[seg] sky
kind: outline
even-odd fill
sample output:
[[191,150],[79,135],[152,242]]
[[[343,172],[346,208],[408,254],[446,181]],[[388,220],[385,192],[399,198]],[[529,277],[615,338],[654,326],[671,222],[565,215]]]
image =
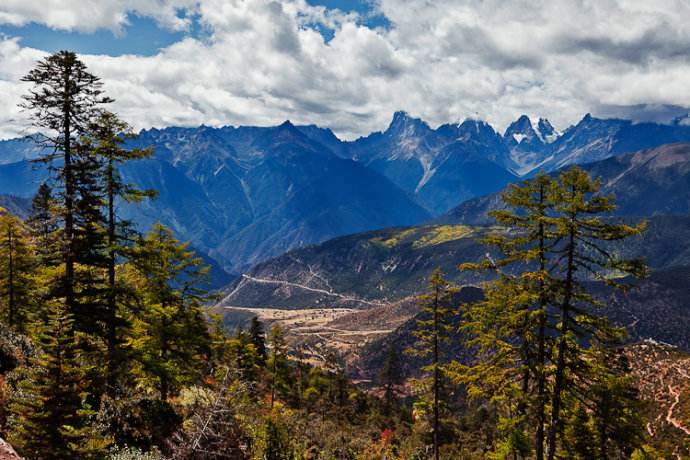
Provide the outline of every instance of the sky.
[[19,79],[47,54],[66,48],[78,52],[91,71],[103,79],[106,92],[117,101],[110,107],[137,130],[151,127],[213,125],[274,125],[288,119],[297,124],[315,124],[332,129],[341,138],[352,139],[387,127],[394,111],[403,110],[434,125],[472,118],[485,119],[501,131],[521,114],[548,118],[559,130],[577,122],[585,114],[662,120],[690,104],[690,2],[682,0],[358,0],[3,0],[0,4],[0,139],[27,133],[26,115],[16,106],[29,87]]

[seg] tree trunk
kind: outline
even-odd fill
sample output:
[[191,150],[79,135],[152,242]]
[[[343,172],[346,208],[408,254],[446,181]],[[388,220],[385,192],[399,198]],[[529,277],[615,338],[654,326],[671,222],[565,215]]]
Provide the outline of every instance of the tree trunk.
[[434,396],[433,411],[433,415],[434,419],[433,424],[433,442],[434,456],[435,460],[439,460],[439,441],[438,437],[439,425],[439,360],[438,338],[439,334],[438,316],[439,298],[438,287],[435,292],[434,307],[434,329],[433,338],[434,342],[433,347],[433,364],[434,368],[433,385]]
[[74,180],[72,173],[71,140],[71,96],[70,83],[72,75],[71,67],[68,67],[64,77],[63,132],[64,163],[63,167],[65,194],[64,198],[65,210],[65,237],[66,241],[65,266],[65,276],[64,285],[66,306],[69,312],[76,314],[76,309],[74,291],[74,273],[75,251],[73,223]]
[[115,277],[116,253],[115,254],[116,234],[116,228],[114,208],[114,190],[113,161],[110,157],[108,166],[106,179],[108,188],[108,242],[109,246],[108,259],[108,285],[109,289],[108,300],[107,353],[108,357],[107,388],[110,395],[114,392],[117,369],[116,361],[117,343],[117,313]]
[[[537,366],[538,364],[537,383],[537,428],[535,438],[535,460],[544,460],[544,428],[546,421],[545,410],[546,400],[545,389],[546,373],[545,369],[546,361],[545,334],[547,314],[547,301],[545,291],[545,283],[543,279],[539,283],[540,300],[539,309],[540,312],[538,330],[538,349]],[[539,248],[539,268],[542,275],[545,271],[546,262],[545,247],[545,231],[543,221],[540,221],[538,230]],[[541,211],[541,218],[545,213],[544,206],[545,194],[544,185],[542,184],[539,190],[539,199],[542,206]]]
[[560,424],[560,413],[565,375],[565,357],[567,342],[566,336],[568,331],[569,310],[573,292],[574,261],[575,243],[575,228],[569,229],[569,236],[566,280],[565,284],[564,295],[561,311],[561,328],[559,341],[555,381],[552,398],[552,411],[548,437],[547,460],[552,460],[555,458],[557,431]]

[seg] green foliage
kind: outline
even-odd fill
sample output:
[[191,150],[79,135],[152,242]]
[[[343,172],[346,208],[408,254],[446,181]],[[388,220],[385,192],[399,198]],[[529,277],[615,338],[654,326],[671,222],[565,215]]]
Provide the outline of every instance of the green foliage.
[[629,460],[664,460],[664,456],[655,449],[647,445],[635,449]]
[[204,363],[208,361],[210,353],[210,340],[207,323],[201,307],[205,294],[203,290],[197,287],[200,280],[205,276],[207,269],[202,266],[202,261],[187,249],[188,244],[178,242],[170,230],[160,224],[156,224],[133,250],[131,281],[135,285],[139,295],[139,312],[133,320],[131,336],[128,340],[137,362],[136,375],[140,384],[148,385],[156,381],[160,399],[164,400],[178,392],[181,387],[199,378]]
[[443,427],[441,425],[442,412],[446,412],[448,404],[446,375],[447,375],[447,359],[442,352],[441,345],[448,342],[453,329],[452,319],[457,313],[452,307],[454,296],[459,290],[443,278],[441,271],[437,268],[432,274],[429,283],[429,289],[427,293],[419,297],[419,303],[422,309],[422,318],[417,320],[417,329],[413,332],[417,340],[414,346],[409,352],[419,356],[431,356],[431,363],[422,369],[429,375],[417,383],[419,387],[427,396],[420,401],[419,408],[430,407],[430,413],[432,432],[432,442],[435,458],[438,459]]
[[429,246],[434,246],[443,243],[467,237],[472,234],[473,230],[470,227],[462,225],[442,225],[428,229],[430,230],[413,243],[413,248],[421,248]]
[[11,441],[21,454],[33,458],[49,459],[88,458],[107,447],[109,440],[98,436],[98,432],[92,423],[94,413],[85,402],[88,390],[85,375],[86,371],[79,357],[76,342],[78,335],[74,330],[72,315],[61,304],[56,303],[50,313],[46,324],[37,326],[37,336],[42,352],[37,358],[32,360],[28,376],[21,381],[11,409],[13,415]]
[[26,227],[19,219],[0,208],[0,310],[3,322],[16,331],[24,332],[35,312],[33,292],[35,265],[33,250]]
[[255,458],[263,460],[296,460],[295,448],[290,435],[283,421],[279,418],[271,416],[267,418],[262,427],[259,435]]
[[[645,276],[646,270],[642,261],[619,258],[605,249],[603,243],[625,240],[644,231],[644,225],[634,226],[613,223],[601,218],[615,209],[611,199],[598,194],[600,183],[575,166],[556,178],[542,175],[521,184],[512,185],[503,197],[508,209],[491,213],[497,222],[515,229],[505,234],[491,234],[483,241],[501,251],[498,260],[489,257],[481,264],[462,264],[461,269],[492,270],[497,271],[497,279],[485,286],[485,299],[467,306],[463,328],[469,338],[465,346],[474,352],[476,360],[468,365],[452,365],[454,378],[467,385],[469,396],[489,401],[499,410],[500,418],[510,429],[498,429],[511,439],[512,433],[525,432],[532,427],[536,459],[554,458],[561,447],[569,449],[569,455],[589,458],[590,437],[586,432],[593,423],[584,408],[577,409],[576,401],[585,399],[602,410],[598,434],[608,440],[607,430],[615,431],[633,445],[638,441],[622,434],[639,430],[639,420],[630,417],[626,408],[634,406],[636,395],[623,389],[625,371],[618,369],[618,374],[608,374],[608,367],[595,365],[590,346],[603,346],[619,339],[621,331],[609,326],[607,319],[597,311],[599,304],[586,283],[593,279],[615,288],[626,289],[631,287],[616,280],[620,275]],[[564,447],[557,439],[564,429],[571,437]],[[496,453],[505,452],[505,441],[500,441]],[[564,416],[566,402],[576,411]],[[577,440],[588,439],[580,450]]]
[[266,361],[267,357],[266,345],[265,341],[266,339],[263,324],[258,318],[257,316],[253,316],[250,323],[249,329],[249,333],[250,339],[256,351],[259,361],[263,363]]

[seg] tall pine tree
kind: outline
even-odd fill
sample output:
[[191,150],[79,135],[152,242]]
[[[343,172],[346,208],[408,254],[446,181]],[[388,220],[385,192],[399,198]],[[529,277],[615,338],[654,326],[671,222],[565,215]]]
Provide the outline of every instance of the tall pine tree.
[[91,454],[101,452],[108,445],[108,440],[98,434],[91,422],[93,413],[85,403],[88,390],[85,368],[76,343],[79,333],[75,332],[73,316],[62,303],[52,302],[46,323],[39,323],[36,333],[41,352],[32,361],[27,377],[21,381],[10,410],[13,415],[10,441],[24,457],[46,460],[81,459],[91,458]]
[[[548,354],[550,350],[549,317],[549,307],[557,294],[556,282],[551,273],[554,265],[552,249],[556,243],[556,232],[554,214],[558,185],[557,181],[550,176],[539,174],[534,179],[510,186],[501,196],[507,208],[489,213],[499,223],[511,231],[491,233],[483,242],[498,249],[500,254],[497,260],[490,259],[480,264],[461,264],[461,269],[497,270],[500,275],[498,283],[489,287],[486,301],[469,307],[468,322],[464,328],[473,339],[471,343],[484,353],[477,368],[464,368],[461,373],[469,377],[474,373],[473,382],[483,385],[494,381],[494,396],[501,394],[502,390],[516,389],[515,384],[519,374],[519,395],[514,395],[520,403],[510,411],[525,420],[527,415],[534,416],[536,427],[534,439],[536,460],[543,460],[546,419]],[[529,394],[536,391],[536,404],[529,403]],[[505,373],[511,374],[509,379],[497,379],[498,375],[509,376]],[[506,384],[503,389],[499,388],[501,383]],[[532,414],[527,414],[528,404]]]
[[[39,161],[49,163],[59,187],[59,213],[63,227],[63,247],[61,252],[64,265],[64,272],[60,280],[61,293],[69,311],[76,314],[77,310],[75,268],[78,263],[77,256],[78,246],[75,228],[75,214],[77,210],[77,181],[79,177],[78,166],[90,166],[88,161],[79,165],[77,148],[81,137],[87,133],[90,124],[103,104],[108,104],[112,100],[104,96],[99,78],[89,72],[84,64],[73,52],[61,51],[40,61],[22,80],[34,85],[24,97],[22,107],[30,112],[34,126],[42,132],[34,137],[44,149]],[[87,179],[82,176],[82,183]],[[88,153],[82,150],[81,155]]]

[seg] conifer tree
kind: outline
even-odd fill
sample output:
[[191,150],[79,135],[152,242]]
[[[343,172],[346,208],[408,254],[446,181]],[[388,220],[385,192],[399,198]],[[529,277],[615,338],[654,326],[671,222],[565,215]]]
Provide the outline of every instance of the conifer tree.
[[[489,213],[498,223],[512,229],[507,232],[494,232],[484,239],[485,244],[496,247],[501,253],[496,261],[492,258],[480,264],[461,264],[460,269],[495,270],[499,273],[499,280],[489,291],[487,301],[474,306],[469,306],[471,319],[464,329],[474,338],[473,343],[481,348],[486,359],[498,353],[498,349],[492,350],[492,340],[498,341],[495,346],[510,344],[515,370],[521,374],[519,402],[513,412],[525,422],[529,405],[534,407],[530,410],[536,420],[535,447],[535,460],[543,460],[546,417],[547,389],[547,354],[550,348],[547,327],[549,320],[549,305],[556,294],[556,284],[550,272],[554,264],[551,250],[555,242],[555,222],[553,215],[558,184],[552,177],[540,173],[534,179],[510,186],[501,196],[507,208]],[[505,372],[509,357],[504,355],[495,364],[500,366],[493,373],[487,360],[474,371],[483,369],[485,375],[498,375]],[[494,383],[503,382],[509,387],[515,389],[515,375],[508,379],[488,379]],[[536,391],[536,404],[529,404],[528,393]],[[487,319],[483,307],[493,312],[489,324],[482,321]],[[472,373],[473,368],[464,368],[460,374]],[[475,375],[474,381],[480,383],[487,382]],[[505,299],[505,315],[499,312]],[[503,337],[495,337],[495,332],[500,330]],[[522,298],[522,304],[514,303],[517,298]],[[519,349],[514,349],[513,344],[518,344]]]
[[287,345],[283,330],[278,324],[274,324],[271,329],[269,334],[270,354],[268,364],[271,370],[271,400],[270,405],[272,411],[273,410],[277,387],[281,383],[281,376],[285,369],[287,362]]
[[0,207],[0,307],[2,311],[2,318],[10,328],[20,332],[24,332],[28,323],[32,319],[33,307],[34,302],[32,296],[33,275],[35,270],[35,263],[33,255],[33,249],[30,244],[26,227],[19,219]]
[[91,458],[91,455],[103,450],[109,442],[105,437],[100,436],[90,422],[93,412],[84,403],[87,392],[86,370],[78,352],[72,314],[60,302],[52,302],[46,323],[37,325],[37,336],[40,353],[33,361],[26,378],[21,381],[10,410],[13,414],[11,442],[25,457],[46,460],[61,460],[69,458]]
[[[34,138],[44,147],[44,152],[38,161],[49,163],[59,187],[59,213],[63,226],[62,234],[64,247],[61,251],[65,270],[59,282],[64,300],[71,313],[76,313],[77,307],[75,295],[75,267],[77,263],[77,242],[75,230],[75,216],[77,204],[78,157],[88,152],[76,152],[81,137],[87,133],[89,125],[102,105],[112,101],[108,98],[103,96],[102,85],[99,78],[88,72],[86,67],[73,52],[61,51],[40,61],[21,81],[34,84],[28,95],[24,96],[22,107],[31,113],[34,126],[42,132]],[[89,162],[85,161],[80,166],[89,166]],[[82,183],[87,179],[82,176]]]
[[489,401],[498,411],[500,436],[495,447],[494,458],[520,458],[529,450],[525,447],[528,437],[526,410],[532,403],[527,380],[534,374],[531,365],[532,349],[537,342],[538,320],[538,311],[530,310],[530,306],[538,304],[538,294],[514,278],[502,274],[499,279],[485,286],[484,299],[466,306],[461,329],[467,336],[464,346],[476,355],[475,362],[467,366],[455,361],[449,366],[451,378],[465,385],[469,396],[480,401]]
[[591,357],[589,361],[592,367],[593,380],[588,392],[582,399],[588,403],[593,434],[587,441],[591,443],[598,459],[617,458],[628,458],[636,447],[641,447],[644,439],[644,425],[642,417],[644,409],[630,369],[627,357],[617,348],[609,346],[601,346],[597,344],[590,351]]
[[644,224],[633,226],[608,222],[600,216],[610,214],[615,207],[611,198],[599,194],[600,180],[592,180],[587,173],[577,166],[559,175],[559,187],[556,202],[556,236],[560,244],[553,250],[562,262],[560,269],[558,309],[557,341],[554,353],[555,368],[554,385],[551,396],[551,416],[547,441],[547,460],[554,460],[558,447],[558,434],[562,426],[562,410],[566,392],[575,387],[572,378],[585,361],[582,342],[605,342],[610,339],[615,339],[616,333],[608,324],[605,318],[597,314],[598,302],[587,289],[585,277],[593,278],[617,289],[626,289],[631,286],[617,281],[614,276],[629,275],[638,277],[646,275],[646,268],[640,259],[621,259],[605,248],[603,243],[624,240],[629,237],[640,234],[644,229]]
[[171,230],[157,223],[132,251],[133,281],[140,294],[140,309],[134,317],[131,335],[128,341],[139,364],[138,377],[142,383],[155,381],[161,400],[165,400],[179,390],[180,386],[199,377],[210,352],[211,344],[207,324],[201,305],[205,298],[205,291],[198,287],[207,273],[207,268],[202,266],[202,260],[194,256],[187,243],[180,243],[174,237]]
[[257,316],[253,316],[249,328],[249,333],[251,341],[254,346],[259,360],[261,364],[264,364],[267,358],[266,346],[265,341],[265,334],[263,324]]
[[90,127],[90,140],[94,155],[101,164],[103,185],[104,203],[106,210],[105,225],[107,248],[105,259],[107,270],[107,287],[105,291],[105,316],[107,352],[107,387],[112,393],[122,357],[121,352],[122,337],[119,330],[127,325],[127,319],[120,313],[122,304],[127,302],[134,294],[127,289],[126,283],[119,282],[116,278],[116,270],[119,257],[126,255],[126,249],[133,233],[132,223],[117,216],[117,207],[120,202],[137,202],[156,194],[150,190],[140,190],[122,180],[119,169],[125,162],[146,158],[152,154],[152,149],[127,149],[123,146],[126,140],[133,137],[130,127],[111,112],[102,111]]
[[413,334],[417,340],[410,352],[418,356],[426,357],[431,359],[431,363],[422,369],[431,375],[427,380],[431,389],[432,429],[433,454],[435,459],[439,460],[440,430],[440,413],[444,404],[442,393],[443,380],[447,374],[447,363],[441,349],[442,345],[448,342],[453,328],[451,320],[456,313],[452,308],[453,296],[459,291],[443,278],[440,268],[436,268],[431,275],[428,292],[419,298],[419,302],[422,309],[422,318],[417,320],[417,327]]
[[59,262],[60,254],[60,249],[57,243],[59,238],[58,231],[59,229],[57,220],[54,199],[50,186],[44,182],[39,187],[36,194],[32,200],[31,213],[27,221],[28,226],[33,239],[38,263],[42,268],[55,266]]
[[380,374],[381,383],[384,385],[384,400],[386,404],[386,410],[390,410],[396,397],[395,392],[395,386],[402,384],[403,382],[402,368],[398,351],[392,343],[388,349],[387,356]]
[[260,363],[260,359],[255,346],[252,340],[250,333],[238,326],[234,336],[229,343],[230,353],[241,376],[244,382],[251,384],[255,383],[257,379],[257,371]]

